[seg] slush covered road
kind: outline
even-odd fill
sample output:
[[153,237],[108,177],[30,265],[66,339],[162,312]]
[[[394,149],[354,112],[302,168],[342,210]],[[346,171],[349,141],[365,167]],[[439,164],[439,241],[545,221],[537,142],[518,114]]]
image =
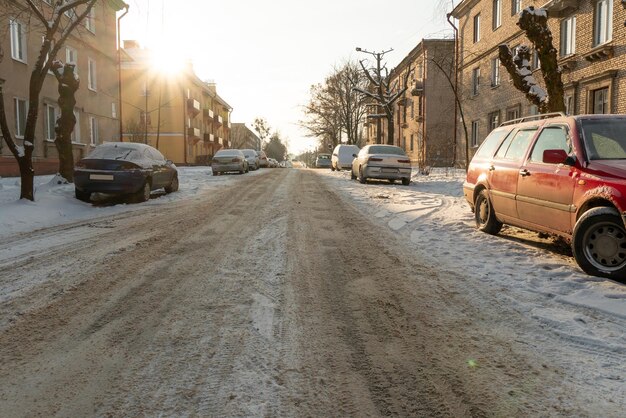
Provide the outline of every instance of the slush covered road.
[[529,326],[525,318],[480,289],[464,285],[461,274],[426,267],[407,243],[367,219],[309,170],[274,170],[260,176],[239,176],[230,186],[197,198],[19,235],[0,243],[0,417],[49,416],[585,416],[617,414],[617,410],[568,386],[567,371],[543,360],[540,350],[530,349],[522,334]]

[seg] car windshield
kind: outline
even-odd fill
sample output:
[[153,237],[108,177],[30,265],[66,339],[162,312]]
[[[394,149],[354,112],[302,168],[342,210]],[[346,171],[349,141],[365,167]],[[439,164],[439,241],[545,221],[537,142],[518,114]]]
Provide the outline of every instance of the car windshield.
[[583,134],[584,139],[588,156],[590,160],[626,159],[626,118],[614,119],[589,119],[581,121]]
[[369,154],[383,154],[402,155],[406,155],[404,151],[401,148],[393,146],[386,146],[382,145],[382,146],[378,145],[380,146],[371,146],[369,149]]
[[319,154],[318,159],[322,160],[326,160],[330,159],[330,156],[328,155],[320,155]]
[[253,151],[242,151],[245,157],[249,158],[250,157],[256,157],[256,153]]
[[233,150],[229,150],[227,151],[218,151],[215,155],[215,157],[222,157],[239,156],[241,155],[239,151]]
[[136,149],[122,146],[107,146],[105,147],[97,147],[85,158],[90,159],[99,159],[122,160],[126,160],[130,161],[140,159],[140,153]]

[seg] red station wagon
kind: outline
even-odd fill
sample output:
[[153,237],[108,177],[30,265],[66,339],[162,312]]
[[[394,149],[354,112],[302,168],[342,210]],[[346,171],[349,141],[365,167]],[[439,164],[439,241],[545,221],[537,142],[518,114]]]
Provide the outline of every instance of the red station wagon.
[[571,242],[574,257],[581,268],[588,274],[622,280],[626,277],[626,115],[595,115],[565,116],[561,114],[547,114],[510,121],[493,130],[483,142],[470,163],[464,188],[464,194],[474,213],[477,227],[486,233],[497,234],[505,224],[560,236]]

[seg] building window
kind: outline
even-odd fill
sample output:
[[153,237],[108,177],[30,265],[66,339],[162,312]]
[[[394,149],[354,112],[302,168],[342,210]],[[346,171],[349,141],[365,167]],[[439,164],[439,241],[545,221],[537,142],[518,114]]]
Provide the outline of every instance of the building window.
[[594,46],[600,45],[609,41],[612,39],[612,0],[600,0],[596,2],[595,8],[594,31]]
[[80,126],[80,116],[78,110],[73,111],[76,121],[71,137],[71,142],[74,143],[81,143]]
[[26,121],[28,109],[28,104],[27,100],[19,98],[14,98],[15,129],[15,136],[19,138],[23,138],[24,137]]
[[12,18],[10,22],[11,54],[12,58],[22,62],[26,62],[27,58],[26,31],[25,26],[20,22]]
[[522,4],[521,0],[512,0],[511,7],[512,15],[514,15],[520,13],[521,11]]
[[506,114],[506,120],[508,121],[512,120],[517,119],[520,117],[520,105],[518,105],[507,109]]
[[46,104],[45,107],[46,120],[45,131],[45,139],[52,141],[56,139],[56,134],[55,129],[56,125],[56,121],[58,117],[58,112],[56,107],[52,105]]
[[91,90],[96,91],[97,86],[97,82],[96,61],[90,58],[88,60],[88,88]]
[[564,99],[565,105],[565,111],[566,115],[572,115],[575,113],[573,96],[571,95],[566,95]]
[[97,145],[99,141],[99,137],[98,122],[97,118],[93,117],[89,117],[90,133],[90,141],[91,145]]
[[472,71],[472,95],[478,95],[478,90],[480,83],[480,68],[474,68]]
[[478,15],[474,16],[473,23],[474,23],[473,30],[473,42],[475,43],[479,41],[480,39],[480,14],[476,14]]
[[95,6],[93,6],[89,11],[88,15],[85,18],[85,27],[91,32],[95,34]]
[[413,151],[414,149],[414,136],[412,133],[410,136],[410,151]]
[[499,58],[493,58],[491,61],[491,87],[495,87],[500,85],[500,62]]
[[70,47],[66,47],[66,64],[71,64],[75,65],[74,72],[77,76],[78,73],[78,61],[77,54],[78,54],[76,49]]
[[424,100],[423,96],[418,96],[418,117],[422,117],[423,115],[423,100]]
[[575,44],[576,22],[576,17],[572,16],[562,21],[560,27],[560,56],[565,56],[570,55],[575,53]]
[[495,30],[501,26],[501,14],[502,10],[501,3],[502,5],[501,0],[493,0],[492,17],[492,29]]
[[111,117],[115,119],[117,118],[117,114],[116,103],[112,102],[111,105]]
[[406,136],[403,136],[402,141],[402,147],[405,151],[406,149]]
[[539,114],[539,111],[538,106],[533,104],[529,108],[529,115],[534,116]]
[[475,148],[478,147],[479,124],[479,122],[477,121],[472,121],[471,128],[471,134],[470,143],[471,147]]
[[592,113],[597,114],[606,114],[610,113],[609,111],[608,94],[608,87],[607,87],[592,91],[592,99],[593,103]]
[[489,125],[489,131],[491,131],[498,127],[500,124],[500,111],[495,111],[497,112],[493,112],[488,115]]

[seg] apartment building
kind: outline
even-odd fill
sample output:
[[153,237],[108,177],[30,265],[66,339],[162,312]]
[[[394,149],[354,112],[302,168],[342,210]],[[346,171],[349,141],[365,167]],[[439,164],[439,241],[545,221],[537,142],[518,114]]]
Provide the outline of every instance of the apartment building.
[[[558,52],[565,90],[564,98],[567,114],[610,113],[626,113],[626,31],[623,26],[626,19],[626,0],[462,0],[451,13],[458,21],[460,56],[458,68],[463,107],[468,131],[469,159],[490,131],[504,121],[537,113],[537,108],[529,103],[523,94],[514,88],[504,67],[500,65],[498,57],[498,45],[507,44],[513,49],[522,44],[533,47],[517,25],[518,15],[522,9],[531,6],[544,7],[548,14],[548,24],[554,39],[554,45]],[[533,53],[533,74],[539,83],[543,85],[540,64]],[[466,138],[461,133],[459,124],[458,138]],[[460,146],[459,151],[464,152],[465,148]]]
[[[97,3],[89,15],[67,40],[56,58],[64,63],[76,64],[75,70],[81,80],[80,87],[75,96],[77,102],[75,110],[76,126],[72,140],[74,157],[79,160],[96,145],[104,141],[119,140],[118,108],[119,104],[116,41],[116,12],[128,6],[122,0],[107,0]],[[20,12],[21,2],[17,1],[9,6],[7,2],[0,5],[0,14],[6,21],[0,25],[0,46],[5,55],[0,61],[0,77],[3,83],[7,120],[18,145],[22,145],[27,110],[29,105],[29,82],[43,37],[42,27],[37,26],[37,18],[29,16],[25,1]],[[58,169],[58,154],[54,143],[55,135],[54,127],[60,112],[58,104],[58,84],[54,75],[50,72],[44,83],[40,97],[40,112],[37,123],[33,163],[36,175],[55,173]],[[15,159],[2,139],[0,139],[0,176],[16,176],[20,173]],[[50,13],[51,1],[41,1],[43,14]],[[68,13],[68,21],[73,17]]]
[[231,147],[230,133],[231,129],[230,115],[232,108],[217,92],[215,83],[205,82],[196,75],[190,62],[185,63],[179,71],[175,72],[162,71],[155,62],[154,57],[150,50],[141,48],[136,41],[124,41],[121,63],[122,113],[123,140],[146,143],[159,149],[167,158],[180,165],[207,164],[218,149]]
[[245,123],[233,123],[232,126],[231,135],[232,147],[238,149],[248,149],[261,150],[261,140],[256,133],[245,125]]
[[[390,73],[390,86],[397,85],[398,90],[404,88],[407,72],[410,71],[406,93],[395,103],[394,114],[394,144],[405,149],[414,166],[422,168],[454,165],[455,145],[454,114],[455,110],[454,92],[450,83],[454,78],[454,39],[423,39]],[[382,142],[386,142],[387,134],[386,119],[369,120],[366,126],[368,143],[376,143],[379,129]],[[379,113],[376,105],[370,105],[370,113]]]

